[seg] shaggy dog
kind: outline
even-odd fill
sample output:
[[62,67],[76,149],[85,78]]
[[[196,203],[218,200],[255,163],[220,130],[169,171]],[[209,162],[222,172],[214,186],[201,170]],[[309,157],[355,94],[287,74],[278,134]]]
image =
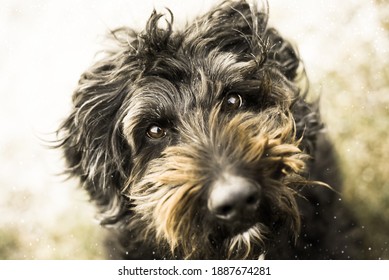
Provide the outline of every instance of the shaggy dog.
[[325,136],[316,103],[306,102],[307,85],[304,67],[295,49],[275,29],[268,27],[268,11],[246,1],[225,1],[181,31],[172,31],[173,16],[171,12],[166,16],[153,12],[143,33],[125,27],[112,31],[111,36],[116,46],[82,75],[73,97],[74,108],[60,129],[60,146],[64,151],[68,166],[67,173],[80,178],[81,183],[100,210],[102,223],[112,229],[108,243],[111,258],[146,259],[331,259],[362,258],[361,233],[349,211],[339,196],[341,182],[332,146]]

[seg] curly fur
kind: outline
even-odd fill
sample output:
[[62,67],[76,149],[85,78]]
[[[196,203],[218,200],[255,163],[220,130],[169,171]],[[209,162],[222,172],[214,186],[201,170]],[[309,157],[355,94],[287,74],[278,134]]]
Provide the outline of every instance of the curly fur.
[[[69,174],[79,177],[83,187],[100,209],[102,224],[114,227],[110,244],[112,258],[217,258],[257,258],[264,254],[269,258],[307,259],[360,258],[361,236],[349,211],[337,198],[341,183],[331,145],[325,136],[316,103],[305,102],[306,74],[297,52],[275,29],[268,27],[268,13],[245,1],[225,1],[181,31],[173,31],[173,16],[170,10],[165,29],[158,24],[164,15],[153,12],[143,33],[125,27],[112,31],[111,36],[116,46],[82,75],[73,96],[73,110],[59,130],[61,137],[59,145],[65,152]],[[203,200],[216,177],[226,171],[244,176],[260,187],[263,198],[258,215],[252,227],[235,233],[210,218]],[[145,133],[152,124],[158,124],[169,133],[162,139],[150,139]],[[239,110],[231,110],[225,105],[227,96],[237,92],[244,100]]]

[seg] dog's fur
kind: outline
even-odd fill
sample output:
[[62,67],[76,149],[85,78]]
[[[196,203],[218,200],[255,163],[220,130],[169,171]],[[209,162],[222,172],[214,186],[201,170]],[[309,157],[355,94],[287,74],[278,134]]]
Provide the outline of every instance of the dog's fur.
[[[268,259],[337,259],[362,258],[361,234],[350,213],[339,197],[341,181],[332,146],[326,137],[316,103],[305,102],[307,81],[303,65],[295,49],[272,28],[268,27],[268,12],[244,1],[225,1],[181,31],[172,32],[173,15],[164,16],[155,12],[151,16],[144,31],[139,33],[129,28],[122,28],[112,31],[111,37],[117,46],[82,75],[73,97],[74,109],[60,128],[60,147],[64,149],[69,173],[80,178],[83,186],[100,209],[102,224],[113,227],[109,245],[111,258],[148,259],[256,259],[264,256]],[[240,197],[240,188],[254,190],[243,210],[234,219],[227,215],[235,205],[231,197]],[[223,210],[212,207],[221,201],[225,204]]]

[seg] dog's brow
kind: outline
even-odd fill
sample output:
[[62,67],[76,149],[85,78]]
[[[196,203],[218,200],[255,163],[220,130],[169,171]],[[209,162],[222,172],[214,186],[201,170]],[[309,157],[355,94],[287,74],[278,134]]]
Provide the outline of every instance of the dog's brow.
[[229,82],[233,82],[239,80],[243,80],[247,73],[252,72],[256,65],[254,60],[242,61],[239,55],[234,53],[228,52],[220,52],[212,51],[207,57],[205,61],[204,71],[208,73],[209,78],[212,80],[228,80]]

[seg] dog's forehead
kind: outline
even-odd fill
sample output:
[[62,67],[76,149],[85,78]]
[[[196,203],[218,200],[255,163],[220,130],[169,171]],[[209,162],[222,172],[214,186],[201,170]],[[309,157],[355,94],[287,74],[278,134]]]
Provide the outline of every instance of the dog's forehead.
[[[169,73],[169,69],[161,69],[162,59],[155,62],[152,68],[136,81],[132,90],[128,109],[127,121],[139,114],[143,115],[152,114],[161,117],[171,111],[179,113],[184,113],[204,105],[208,107],[218,102],[228,88],[232,85],[243,81],[248,71],[253,68],[253,61],[240,61],[238,55],[230,52],[221,52],[213,51],[207,54],[209,55],[193,56],[178,55],[173,58],[169,57],[169,62],[176,70]],[[166,58],[163,62],[164,67],[169,67],[166,63]],[[177,70],[178,64],[183,69]],[[157,72],[161,72],[159,76]]]
[[236,53],[230,52],[221,52],[216,49],[211,51],[206,55],[205,54],[197,56],[192,57],[188,57],[188,63],[192,64],[192,69],[193,73],[203,73],[202,80],[204,80],[204,78],[208,79],[212,82],[218,82],[231,83],[244,78],[247,73],[252,71],[253,67],[255,67],[255,62],[252,60],[247,60],[243,61],[240,55]]

